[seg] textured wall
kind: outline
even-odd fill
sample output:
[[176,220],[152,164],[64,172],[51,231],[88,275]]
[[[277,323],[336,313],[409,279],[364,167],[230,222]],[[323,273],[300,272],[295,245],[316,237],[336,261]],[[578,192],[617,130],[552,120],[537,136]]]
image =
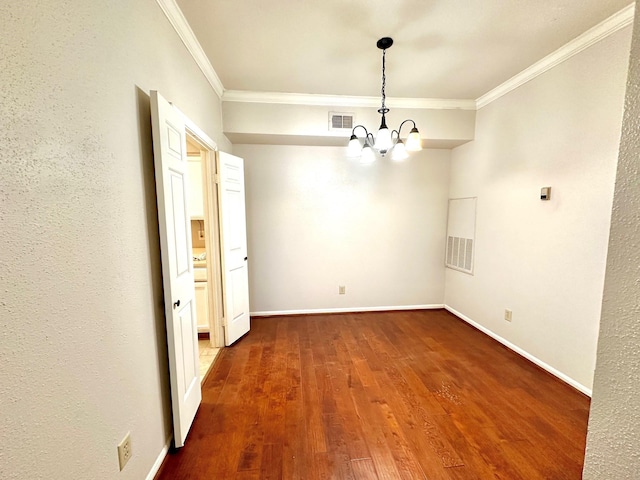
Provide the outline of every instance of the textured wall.
[[[0,411],[0,479],[144,479],[169,438],[171,417],[167,379],[166,345],[150,125],[148,90],[157,88],[225,148],[218,99],[154,0],[74,1],[39,1],[4,0],[0,5]],[[130,430],[134,455],[122,473],[118,472],[116,445]]]
[[[451,198],[477,196],[475,276],[447,269],[445,303],[558,371],[586,390],[592,386],[615,172],[622,116],[631,29],[629,27],[603,40],[478,111],[476,140],[452,150]],[[551,201],[539,200],[540,187],[552,186]],[[504,321],[504,308],[513,310],[513,322]]]
[[[442,304],[444,292],[444,273],[443,260],[450,151],[446,150],[425,150],[398,164],[387,158],[370,165],[361,165],[358,160],[346,158],[346,147],[317,147],[234,145],[234,153],[245,158],[249,249],[251,310],[255,312],[296,310]],[[346,295],[338,295],[338,285],[346,285]]]
[[640,237],[640,187],[639,170],[640,148],[640,11],[637,5],[622,135],[616,181],[602,311],[602,315],[592,404],[591,408],[584,473],[584,480],[615,479],[636,479],[640,473],[640,346],[640,254],[638,248]]

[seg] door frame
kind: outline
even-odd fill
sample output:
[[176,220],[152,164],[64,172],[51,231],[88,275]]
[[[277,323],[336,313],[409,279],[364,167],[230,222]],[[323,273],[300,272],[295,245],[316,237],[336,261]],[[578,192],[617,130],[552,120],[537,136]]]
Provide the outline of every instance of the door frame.
[[208,288],[209,314],[208,324],[209,322],[210,342],[213,347],[224,347],[224,318],[222,289],[221,248],[219,225],[218,182],[216,167],[216,159],[218,148],[217,144],[202,130],[181,111],[177,109],[184,119],[186,134],[195,143],[200,147],[203,178],[203,188],[205,243],[206,250],[212,258],[208,258],[206,264],[208,283],[214,288]]

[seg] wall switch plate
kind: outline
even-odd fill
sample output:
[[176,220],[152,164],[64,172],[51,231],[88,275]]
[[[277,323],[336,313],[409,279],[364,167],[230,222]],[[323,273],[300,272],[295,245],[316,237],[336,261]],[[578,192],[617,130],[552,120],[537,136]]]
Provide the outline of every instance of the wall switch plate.
[[506,321],[511,322],[512,320],[512,310],[508,309],[505,309],[504,318]]
[[339,293],[340,295],[344,295],[346,292],[346,287],[344,286],[339,286]]
[[132,455],[130,432],[128,432],[124,438],[117,447],[120,471],[122,471],[124,467],[131,457]]

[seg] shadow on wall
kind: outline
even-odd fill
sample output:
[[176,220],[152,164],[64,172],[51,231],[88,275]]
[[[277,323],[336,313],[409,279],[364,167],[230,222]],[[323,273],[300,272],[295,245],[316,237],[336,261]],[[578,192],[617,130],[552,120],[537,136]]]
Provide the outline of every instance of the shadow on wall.
[[154,316],[159,372],[166,372],[159,380],[163,394],[165,438],[169,437],[172,431],[171,420],[171,404],[169,379],[168,352],[165,320],[162,270],[161,263],[158,215],[157,206],[151,121],[150,98],[149,94],[135,86],[138,121],[138,127],[140,151],[140,163],[143,181],[142,189],[145,196],[145,207],[147,231],[147,237],[149,241],[149,261],[154,301]]

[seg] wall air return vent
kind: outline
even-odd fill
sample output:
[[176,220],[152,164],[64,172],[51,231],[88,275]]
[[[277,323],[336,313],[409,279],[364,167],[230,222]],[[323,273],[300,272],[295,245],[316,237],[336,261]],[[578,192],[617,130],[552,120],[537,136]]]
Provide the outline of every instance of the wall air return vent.
[[347,113],[329,112],[329,130],[347,130],[351,131],[354,125],[354,113]]
[[475,239],[476,205],[476,197],[472,198],[449,199],[449,205],[445,259],[445,263],[446,267],[467,273],[473,274]]
[[446,266],[452,268],[464,271],[468,273],[472,273],[473,243],[473,239],[461,238],[460,237],[448,236],[447,241]]

